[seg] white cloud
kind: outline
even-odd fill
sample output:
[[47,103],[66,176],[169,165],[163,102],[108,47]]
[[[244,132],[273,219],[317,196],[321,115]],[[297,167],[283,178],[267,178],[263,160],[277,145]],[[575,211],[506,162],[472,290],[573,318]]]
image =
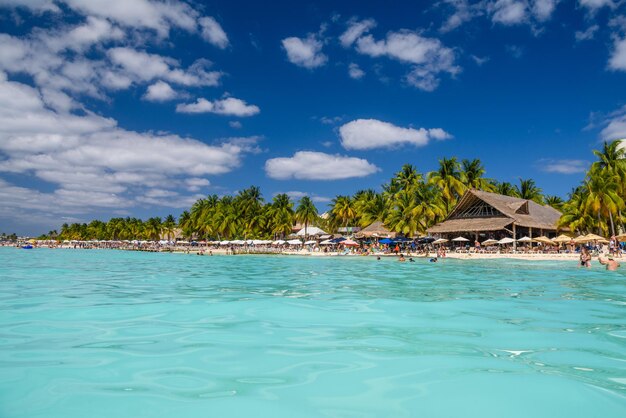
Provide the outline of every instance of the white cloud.
[[471,4],[466,0],[446,0],[442,3],[449,4],[454,9],[454,13],[449,16],[440,28],[440,31],[445,33],[453,30],[476,17],[485,13],[485,2],[479,2],[475,4]]
[[384,40],[375,40],[372,35],[367,35],[357,39],[357,52],[374,57],[379,57],[383,56],[413,65],[411,71],[405,76],[408,83],[423,90],[430,91],[434,90],[439,82],[439,73],[446,72],[453,75],[458,73],[460,69],[455,63],[455,54],[453,50],[443,45],[439,39],[423,37],[418,33],[406,30],[395,32],[389,32]]
[[615,38],[613,46],[613,50],[611,51],[611,55],[609,59],[608,65],[611,70],[620,71],[626,71],[626,38],[621,39]]
[[241,129],[242,127],[242,123],[239,121],[230,121],[229,124],[230,127],[234,129]]
[[365,74],[365,72],[355,63],[350,63],[348,69],[349,76],[354,79],[358,79],[362,78]]
[[554,11],[559,0],[534,0],[531,5],[531,9],[533,14],[537,20],[541,21],[545,21],[549,19]]
[[218,22],[214,18],[210,17],[205,17],[198,20],[198,22],[201,27],[201,34],[204,39],[214,45],[222,49],[226,48],[229,44],[228,38],[226,34]]
[[176,68],[180,65],[177,60],[159,55],[147,53],[126,47],[118,47],[107,50],[107,54],[111,61],[122,69],[124,74],[135,80],[146,82],[159,78],[175,83],[187,86],[215,86],[219,84],[219,80],[222,74],[219,72],[207,72],[206,70],[210,63],[209,61],[202,59],[196,61],[187,71]]
[[289,179],[310,180],[332,180],[345,179],[357,177],[363,177],[379,171],[379,168],[364,159],[338,155],[333,155],[320,152],[306,151],[300,151],[295,153],[292,157],[274,158],[266,161],[265,168],[266,174],[273,179],[285,180]]
[[623,107],[611,113],[608,118],[604,122],[604,127],[601,132],[601,138],[605,141],[610,141],[618,139],[622,139],[626,138],[626,106]]
[[616,8],[616,3],[612,0],[579,0],[579,4],[583,7],[587,8],[592,13],[604,7]]
[[172,88],[169,84],[162,81],[158,81],[148,87],[146,93],[143,97],[146,100],[156,102],[162,102],[172,100],[178,97],[176,92]]
[[328,58],[322,51],[323,44],[314,35],[310,35],[306,38],[290,37],[282,40],[282,45],[286,52],[288,60],[294,64],[306,68],[311,69],[319,67],[325,64]]
[[576,31],[575,33],[575,37],[576,41],[581,41],[590,40],[594,38],[595,34],[599,29],[599,25],[591,25],[593,26],[589,26],[586,30],[582,31]]
[[571,174],[582,173],[588,170],[590,164],[586,161],[580,160],[540,160],[538,164],[543,171],[552,173],[567,174]]
[[[289,191],[284,193],[289,196],[291,200],[296,202],[307,195],[313,202],[318,203],[327,203],[332,201],[331,197],[320,196],[316,194],[299,191]],[[281,194],[284,192],[278,192],[274,194],[274,196]]]
[[[33,177],[51,184],[55,189],[51,192],[41,192],[34,189],[20,188],[1,180],[0,193],[14,194],[9,200],[3,200],[3,207],[8,206],[12,210],[34,209],[56,213],[85,213],[98,208],[134,207],[151,189],[183,187],[201,187],[208,184],[201,176],[221,174],[231,171],[240,165],[242,157],[249,152],[254,152],[254,143],[238,138],[211,145],[192,139],[169,134],[141,133],[120,128],[114,120],[105,118],[83,110],[83,114],[77,115],[47,107],[38,89],[7,79],[6,74],[0,72],[0,172],[19,174],[25,178]],[[179,202],[184,200],[185,196],[180,195]]]
[[194,103],[176,105],[176,111],[180,113],[213,113],[217,114],[243,117],[252,116],[260,112],[259,106],[251,105],[240,99],[229,97],[228,98],[217,100],[212,102],[204,98],[200,98]]
[[187,189],[190,191],[197,191],[204,187],[206,187],[210,185],[210,181],[204,178],[197,178],[193,177],[195,178],[189,178],[185,180],[185,184],[187,185]]
[[390,123],[372,119],[358,119],[342,125],[339,130],[342,146],[347,149],[363,150],[379,148],[389,148],[407,144],[417,146],[425,146],[431,139],[440,140],[448,139],[452,137],[449,133],[439,128],[431,129],[419,128],[419,129],[399,127]]
[[371,19],[367,19],[359,21],[353,18],[348,23],[348,27],[346,31],[339,37],[340,42],[343,47],[349,47],[359,38],[364,34],[376,26],[375,20]]
[[527,18],[527,3],[522,0],[498,0],[489,5],[489,9],[492,14],[492,22],[499,23],[505,25],[512,25],[526,22]]

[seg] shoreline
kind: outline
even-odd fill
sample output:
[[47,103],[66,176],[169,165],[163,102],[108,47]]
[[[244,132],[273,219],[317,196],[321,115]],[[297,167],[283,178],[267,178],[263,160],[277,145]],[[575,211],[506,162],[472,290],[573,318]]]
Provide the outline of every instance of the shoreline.
[[[112,248],[95,246],[91,247],[77,248],[66,246],[38,246],[33,249],[42,248],[64,250],[88,250],[93,249],[161,253],[183,254],[209,256],[209,252],[216,256],[266,255],[287,256],[322,257],[374,258],[378,256],[386,258],[398,257],[398,255],[391,253],[359,254],[343,254],[339,252],[327,252],[302,250],[292,251],[273,248],[269,249],[258,249],[251,251],[245,250],[233,253],[227,248],[198,247],[192,248],[132,248],[126,247]],[[448,252],[445,258],[459,260],[486,260],[501,259],[535,261],[577,261],[580,255],[576,253],[465,253]],[[437,253],[433,252],[428,255],[409,253],[404,252],[405,257],[412,257],[418,259],[429,258],[435,258]],[[15,246],[0,246],[1,247],[21,249]],[[619,256],[616,260],[622,260]],[[598,255],[592,258],[597,259]]]

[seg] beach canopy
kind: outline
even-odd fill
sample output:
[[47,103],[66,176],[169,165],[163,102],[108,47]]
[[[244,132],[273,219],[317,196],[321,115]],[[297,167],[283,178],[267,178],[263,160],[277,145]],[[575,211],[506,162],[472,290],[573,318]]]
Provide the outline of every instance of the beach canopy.
[[302,245],[302,241],[298,240],[299,239],[293,239],[295,240],[290,240],[286,242],[289,245]]
[[340,243],[346,246],[357,246],[360,244],[355,241],[350,239],[347,239],[343,241]]
[[496,242],[499,244],[510,244],[514,242],[515,240],[511,238],[508,237],[504,237],[506,238],[503,238]]
[[620,241],[625,240],[626,240],[626,233],[624,233],[622,234],[616,235],[615,238]]
[[308,241],[307,241],[303,244],[306,245],[312,245],[318,243],[314,240],[310,240]]
[[586,243],[594,241],[603,242],[607,242],[609,241],[599,235],[593,234],[586,234],[588,235],[577,237],[574,242],[581,243]]
[[554,242],[549,238],[545,236],[541,236],[536,238],[535,237],[535,241],[541,243],[550,245],[554,245]]
[[469,239],[459,236],[460,237],[453,238],[452,241],[459,242],[466,242],[470,241]]
[[442,244],[448,242],[448,240],[443,238],[441,238],[436,240],[432,243],[435,244]]
[[558,243],[564,243],[569,242],[573,239],[572,238],[564,234],[562,234],[552,240],[553,242]]
[[490,245],[498,243],[498,241],[494,239],[487,239],[480,244],[483,245]]
[[335,244],[332,240],[328,239],[326,240],[322,241],[321,240],[320,245],[331,245]]
[[524,237],[523,237],[517,240],[519,242],[531,242],[534,240],[527,236],[526,236]]
[[388,238],[386,238],[381,240],[378,242],[381,244],[393,244],[394,241]]
[[[307,226],[309,227],[305,228],[303,228],[296,233],[297,236],[303,236],[307,235],[309,236],[326,235],[327,233],[321,229],[317,227],[313,226]],[[305,235],[305,230],[306,229],[306,233]]]
[[286,243],[286,241],[282,240],[275,240],[277,241],[273,241],[272,244],[277,245],[282,245]]

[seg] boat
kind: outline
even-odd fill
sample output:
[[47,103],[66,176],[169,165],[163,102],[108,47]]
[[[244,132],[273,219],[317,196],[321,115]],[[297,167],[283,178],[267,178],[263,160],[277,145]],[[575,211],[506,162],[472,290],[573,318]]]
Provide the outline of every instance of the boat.
[[32,245],[28,244],[29,245],[24,245],[20,248],[25,249],[32,249],[33,247]]

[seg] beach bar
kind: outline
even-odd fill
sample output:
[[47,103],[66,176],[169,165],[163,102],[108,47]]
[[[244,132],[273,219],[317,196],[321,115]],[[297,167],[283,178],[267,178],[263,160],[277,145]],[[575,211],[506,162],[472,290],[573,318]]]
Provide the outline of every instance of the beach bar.
[[469,190],[464,194],[455,207],[445,220],[428,229],[429,233],[444,238],[451,238],[455,236],[466,236],[478,241],[488,238],[493,239],[500,239],[506,237],[517,239],[522,236],[545,236],[554,237],[557,233],[557,223],[562,213],[551,207],[541,205],[533,201],[504,195],[476,190]]

